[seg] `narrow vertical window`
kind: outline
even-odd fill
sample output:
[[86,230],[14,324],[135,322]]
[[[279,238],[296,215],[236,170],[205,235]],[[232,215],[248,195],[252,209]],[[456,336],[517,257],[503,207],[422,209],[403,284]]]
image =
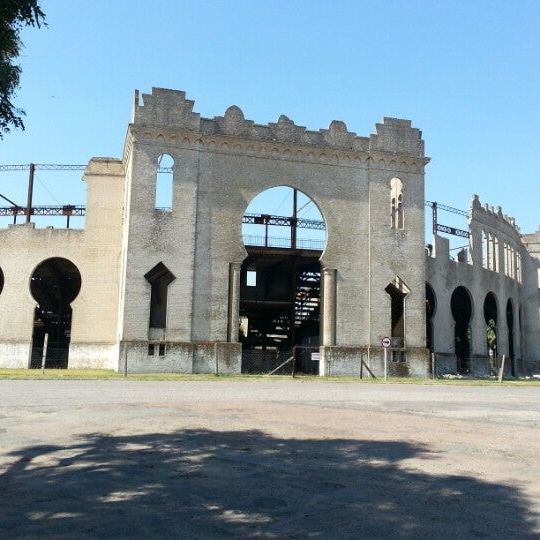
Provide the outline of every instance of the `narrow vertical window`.
[[164,264],[160,262],[144,276],[151,286],[150,312],[149,323],[149,328],[166,328],[167,310],[167,300],[168,286],[176,277],[166,268]]
[[391,193],[391,228],[404,229],[404,218],[403,195],[403,186],[402,181],[398,178],[392,178],[390,183]]
[[487,232],[486,231],[482,231],[482,264],[483,268],[488,269],[489,269],[490,250],[489,237]]
[[156,189],[155,208],[158,210],[168,212],[172,211],[173,199],[173,177],[174,159],[168,154],[162,154],[158,159],[158,165],[156,177]]
[[497,236],[493,235],[492,234],[492,238],[491,253],[492,253],[491,258],[492,261],[491,268],[494,272],[498,270],[498,260],[499,246],[499,242]]
[[522,283],[522,268],[521,253],[517,252],[516,255],[516,277],[519,283]]

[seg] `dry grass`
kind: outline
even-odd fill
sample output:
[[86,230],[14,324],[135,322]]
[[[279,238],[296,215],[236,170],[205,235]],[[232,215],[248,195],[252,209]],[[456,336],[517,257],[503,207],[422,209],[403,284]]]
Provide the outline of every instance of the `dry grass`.
[[202,381],[234,380],[240,382],[258,380],[291,380],[299,383],[320,382],[372,384],[394,384],[484,386],[498,386],[503,385],[522,386],[540,386],[540,380],[523,379],[515,380],[507,380],[501,383],[494,379],[442,379],[390,377],[386,382],[381,378],[363,378],[346,376],[342,377],[298,376],[294,378],[283,375],[274,375],[270,377],[265,375],[232,375],[196,374],[164,373],[130,374],[126,377],[121,373],[110,370],[84,369],[47,369],[44,374],[38,369],[0,369],[0,379],[28,379],[59,380],[63,379],[74,380],[109,380],[126,379],[133,380]]

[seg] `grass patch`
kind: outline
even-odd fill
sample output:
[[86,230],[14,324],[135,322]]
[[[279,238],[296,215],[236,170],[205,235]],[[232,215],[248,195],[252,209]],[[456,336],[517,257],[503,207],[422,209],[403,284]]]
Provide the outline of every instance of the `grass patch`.
[[294,378],[286,375],[249,375],[245,374],[237,375],[192,374],[166,373],[129,374],[125,378],[124,374],[110,370],[86,369],[47,369],[44,374],[38,369],[0,369],[0,379],[17,380],[109,380],[174,381],[236,381],[240,382],[261,380],[268,381],[287,381],[302,383],[316,382],[331,383],[388,384],[432,385],[487,386],[540,386],[540,380],[508,380],[500,383],[495,379],[444,379],[391,377],[386,381],[382,378],[373,379],[348,376],[338,376],[321,377],[314,375],[300,375]]

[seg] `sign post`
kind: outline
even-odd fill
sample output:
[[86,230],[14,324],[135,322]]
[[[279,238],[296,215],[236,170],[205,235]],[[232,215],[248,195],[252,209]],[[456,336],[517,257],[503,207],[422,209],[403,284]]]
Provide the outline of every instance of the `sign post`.
[[42,375],[45,371],[45,368],[47,352],[48,342],[48,333],[45,333],[43,346],[42,355],[41,365]]
[[388,358],[387,360],[388,352],[388,348],[389,348],[391,344],[391,340],[389,337],[385,337],[381,340],[381,344],[383,348],[384,352],[384,380],[387,381],[387,372]]

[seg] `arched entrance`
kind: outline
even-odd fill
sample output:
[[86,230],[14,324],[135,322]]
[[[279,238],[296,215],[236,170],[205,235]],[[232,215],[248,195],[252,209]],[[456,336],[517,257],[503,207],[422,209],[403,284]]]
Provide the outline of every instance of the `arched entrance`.
[[508,345],[509,357],[511,369],[511,374],[514,378],[515,374],[514,355],[514,309],[512,299],[508,299],[506,307],[506,317],[508,333]]
[[496,298],[493,292],[488,292],[485,298],[483,307],[486,326],[486,340],[488,355],[490,359],[492,369],[495,369],[495,359],[497,356],[497,333],[498,311]]
[[436,298],[435,293],[433,289],[429,283],[426,283],[426,347],[432,352],[434,351],[433,336],[433,323],[432,319],[434,315],[436,307]]
[[318,348],[320,343],[321,267],[319,260],[325,245],[326,238],[325,223],[319,210],[313,201],[297,189],[282,186],[264,191],[252,200],[244,214],[242,231],[244,244],[248,254],[240,269],[240,340],[242,344],[242,371],[249,373],[261,372],[269,373],[289,359],[295,358],[276,371],[283,374],[293,369],[305,373],[318,373]]
[[46,366],[50,368],[67,368],[71,333],[72,309],[70,304],[78,295],[81,285],[81,276],[76,266],[67,259],[57,257],[46,260],[39,264],[32,274],[30,284],[30,291],[37,304],[34,313],[34,320],[32,344],[31,368],[37,368],[41,366],[45,336],[48,337],[46,360]]
[[454,335],[455,353],[457,361],[457,369],[459,373],[468,373],[470,370],[471,329],[470,328],[470,322],[472,314],[472,303],[470,295],[466,287],[458,286],[454,291],[451,298],[451,311],[455,322]]

